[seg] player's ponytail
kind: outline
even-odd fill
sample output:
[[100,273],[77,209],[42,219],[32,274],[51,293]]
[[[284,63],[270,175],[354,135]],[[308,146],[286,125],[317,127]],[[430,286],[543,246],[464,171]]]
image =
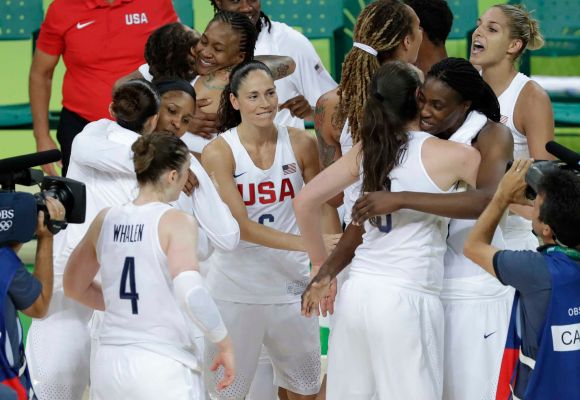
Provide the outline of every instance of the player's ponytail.
[[510,39],[518,39],[522,41],[522,46],[516,57],[517,58],[523,53],[525,49],[532,50],[536,50],[544,46],[544,39],[540,31],[538,21],[532,17],[523,4],[512,5],[508,4],[501,4],[493,6],[503,11],[502,12],[509,20]]
[[229,83],[223,91],[221,96],[219,109],[218,112],[218,126],[219,132],[224,132],[239,125],[242,121],[242,119],[240,111],[235,109],[231,101],[231,95],[238,97],[239,88],[249,73],[255,70],[260,70],[264,71],[273,79],[272,73],[266,65],[259,61],[250,61],[239,64],[230,72]]
[[169,170],[174,170],[181,171],[182,166],[189,158],[189,153],[187,147],[183,141],[173,134],[168,132],[155,132],[141,136],[132,146],[134,166],[137,178],[140,185],[151,183],[156,183],[162,174]]
[[471,105],[468,111],[478,111],[494,122],[499,122],[500,118],[500,110],[499,103],[495,94],[489,84],[485,82],[482,77],[469,61],[459,58],[446,58],[431,67],[426,79],[437,79],[444,83],[456,92],[461,97],[463,101],[470,101]]
[[407,124],[417,117],[419,111],[416,98],[416,93],[421,83],[418,74],[407,63],[399,61],[392,61],[382,65],[372,79],[368,89],[370,94],[364,105],[361,131],[365,133],[361,137],[362,148],[363,182],[362,191],[367,192],[384,190],[388,180],[388,176],[392,169],[399,164],[408,140]]
[[160,101],[159,96],[152,84],[144,80],[131,80],[122,84],[114,91],[113,96],[111,109],[118,124],[122,127],[138,133],[142,133],[147,119],[157,114],[159,110]]

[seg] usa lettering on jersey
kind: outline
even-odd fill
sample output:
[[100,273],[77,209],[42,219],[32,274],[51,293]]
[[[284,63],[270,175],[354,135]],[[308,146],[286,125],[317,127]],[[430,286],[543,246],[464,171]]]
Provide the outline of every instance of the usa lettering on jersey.
[[289,178],[283,178],[281,184],[279,193],[276,192],[275,184],[271,181],[267,181],[257,184],[253,183],[245,184],[238,184],[238,189],[246,206],[251,206],[257,203],[261,204],[271,204],[277,202],[284,202],[287,198],[291,200],[295,197],[295,191],[293,187],[292,182]]
[[148,19],[147,18],[146,13],[133,13],[131,14],[125,14],[125,19],[126,25],[131,25],[136,24],[134,25],[140,24],[144,24],[148,23]]

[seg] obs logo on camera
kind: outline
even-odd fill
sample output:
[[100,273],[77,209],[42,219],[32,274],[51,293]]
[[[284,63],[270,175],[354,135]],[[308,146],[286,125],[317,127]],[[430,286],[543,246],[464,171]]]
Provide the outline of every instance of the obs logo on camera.
[[14,209],[10,208],[1,208],[0,211],[0,232],[4,232],[9,230],[12,227],[13,223],[14,213]]

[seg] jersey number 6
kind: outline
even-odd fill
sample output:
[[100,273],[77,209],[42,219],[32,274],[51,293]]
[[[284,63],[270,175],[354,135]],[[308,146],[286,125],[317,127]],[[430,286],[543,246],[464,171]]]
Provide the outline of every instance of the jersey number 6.
[[[121,278],[120,289],[120,299],[126,299],[131,300],[132,314],[138,314],[138,306],[137,302],[139,298],[139,296],[136,290],[135,273],[135,264],[134,257],[126,257],[125,260]],[[129,282],[129,291],[127,291],[127,279]]]

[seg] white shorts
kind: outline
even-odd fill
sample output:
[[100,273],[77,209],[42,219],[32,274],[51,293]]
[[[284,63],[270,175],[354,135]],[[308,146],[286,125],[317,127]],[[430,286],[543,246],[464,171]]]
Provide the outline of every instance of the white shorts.
[[132,400],[151,400],[168,399],[199,400],[201,393],[200,383],[201,375],[169,357],[133,346],[117,346],[100,344],[91,369],[91,400],[111,400],[115,399]]
[[382,276],[356,273],[351,272],[349,278],[343,286],[341,296],[338,302],[336,319],[332,334],[328,358],[327,389],[327,398],[334,400],[403,399],[441,400],[443,376],[443,336],[444,322],[442,305],[437,294],[407,287],[402,282]]
[[84,392],[89,383],[89,367],[91,343],[89,329],[89,321],[94,311],[73,300],[65,297],[60,283],[63,278],[56,276],[55,281],[55,287],[47,315],[44,319],[33,319],[28,333],[26,345],[26,357],[33,387],[39,400],[49,400],[53,399],[72,400],[81,399]]
[[236,377],[233,384],[218,394],[215,386],[224,374],[221,368],[215,373],[208,370],[217,354],[217,347],[206,340],[204,363],[204,376],[206,388],[212,398],[223,399],[243,399],[247,395],[257,368],[263,344],[266,348],[274,369],[274,384],[297,394],[310,395],[318,393],[320,384],[320,344],[318,322],[315,318],[310,319],[300,316],[300,302],[285,304],[253,304],[237,303],[215,300],[233,342],[236,366]]
[[441,295],[445,317],[444,389],[443,398],[447,400],[461,400],[470,399],[493,400],[495,397],[502,357],[506,339],[514,293],[513,288],[504,286],[495,278],[486,273],[478,276],[444,280],[444,287]]

